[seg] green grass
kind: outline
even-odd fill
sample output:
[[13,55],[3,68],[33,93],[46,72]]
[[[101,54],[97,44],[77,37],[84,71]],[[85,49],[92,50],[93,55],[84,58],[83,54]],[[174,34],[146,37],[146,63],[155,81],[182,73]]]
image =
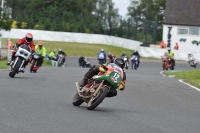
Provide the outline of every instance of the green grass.
[[[68,56],[78,56],[82,55],[90,57],[96,57],[98,52],[103,48],[107,53],[110,52],[114,55],[120,57],[123,51],[129,56],[133,53],[133,50],[131,50],[119,47],[109,45],[97,44],[93,44],[77,43],[65,42],[47,41],[43,41],[45,48],[46,46],[47,54],[48,54],[53,50],[55,49],[57,52],[60,48],[64,51],[65,51]],[[3,39],[3,47],[5,47],[6,41],[8,39]],[[12,42],[15,43],[17,42],[17,39],[11,39]],[[38,40],[35,40],[35,44],[39,43],[38,42]]]
[[3,69],[10,68],[5,64],[9,61],[6,60],[0,60],[0,69]]
[[187,81],[189,83],[199,88],[200,88],[200,70],[185,70],[187,71],[173,72],[166,72],[167,75],[175,75],[175,77],[179,79],[183,79]]

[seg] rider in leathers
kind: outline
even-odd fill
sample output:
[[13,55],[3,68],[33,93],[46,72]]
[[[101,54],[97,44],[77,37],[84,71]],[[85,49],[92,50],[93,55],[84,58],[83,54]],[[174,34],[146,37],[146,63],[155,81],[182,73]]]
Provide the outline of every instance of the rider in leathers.
[[[9,65],[10,65],[11,61],[13,61],[15,59],[15,55],[17,51],[16,49],[21,45],[24,44],[28,46],[30,46],[30,47],[32,51],[31,50],[32,53],[30,54],[33,54],[35,49],[35,47],[33,39],[33,35],[31,33],[27,33],[24,38],[23,38],[19,40],[18,41],[15,45],[15,49],[12,53],[12,55],[11,60],[6,64]],[[21,71],[24,72],[24,70],[26,66],[30,60],[28,61],[26,61],[23,66]]]
[[[83,87],[87,84],[89,79],[90,79],[95,75],[96,75],[100,72],[100,68],[102,68],[102,66],[100,63],[99,65],[95,65],[89,69],[89,71],[85,74],[83,79],[82,82],[83,83],[79,83],[81,87]],[[123,71],[123,75],[122,80],[118,88],[118,89],[122,91],[123,90],[125,89],[126,75],[125,70],[124,72],[124,68],[125,64],[123,59],[119,58],[118,58],[114,60],[114,64],[115,64],[120,67]],[[117,95],[117,91],[115,90],[113,90],[109,92],[106,97],[113,97]],[[108,64],[104,64],[102,65],[106,66],[111,63],[106,63]]]

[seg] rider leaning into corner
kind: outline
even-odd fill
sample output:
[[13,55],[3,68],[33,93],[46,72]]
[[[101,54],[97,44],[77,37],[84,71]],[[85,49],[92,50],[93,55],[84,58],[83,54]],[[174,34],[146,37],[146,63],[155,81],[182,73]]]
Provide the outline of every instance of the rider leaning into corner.
[[194,61],[194,64],[197,65],[199,63],[197,63],[195,58],[193,54],[189,51],[188,54],[188,63],[190,63],[190,58],[192,57]]
[[36,68],[32,68],[36,70],[39,68],[37,67],[41,67],[43,63],[44,59],[46,55],[46,49],[43,45],[43,42],[41,41],[39,42],[38,43],[35,47],[35,53],[37,54],[41,54],[42,58],[39,59],[38,63],[39,64],[34,67]]
[[[6,64],[9,65],[10,65],[11,61],[13,61],[15,59],[15,55],[17,51],[17,49],[20,45],[24,44],[31,47],[31,51],[32,49],[31,54],[33,54],[34,53],[35,47],[33,39],[33,35],[31,33],[27,33],[24,38],[23,38],[19,40],[18,41],[15,45],[15,48],[13,52],[12,53],[11,60]],[[30,60],[26,62],[25,62],[23,66],[21,71],[24,72],[24,70],[26,66]]]
[[167,53],[170,58],[171,59],[169,63],[170,63],[170,66],[173,61],[174,65],[175,66],[174,51],[173,53],[171,50],[172,49],[168,47],[168,52]]
[[[102,64],[95,65],[89,69],[89,71],[85,74],[83,80],[78,84],[82,87],[83,87],[87,84],[89,79],[90,79],[95,75],[97,75],[100,71],[101,69],[99,68],[103,68],[102,65],[105,67],[109,65],[109,64],[113,64],[117,66],[121,71],[123,73],[121,79],[122,77],[122,80],[118,88],[118,89],[122,91],[123,90],[125,89],[126,75],[125,70],[124,72],[124,67],[125,65],[124,60],[120,58],[116,58],[114,61],[114,63],[108,63],[104,64],[100,65]],[[113,90],[109,92],[106,97],[113,97],[117,95],[117,90]],[[120,75],[121,77],[121,74]]]
[[[67,56],[65,52],[60,48],[58,52],[58,56],[59,54],[64,55],[64,57],[66,57]],[[65,58],[64,58],[63,58],[63,62],[65,62]]]

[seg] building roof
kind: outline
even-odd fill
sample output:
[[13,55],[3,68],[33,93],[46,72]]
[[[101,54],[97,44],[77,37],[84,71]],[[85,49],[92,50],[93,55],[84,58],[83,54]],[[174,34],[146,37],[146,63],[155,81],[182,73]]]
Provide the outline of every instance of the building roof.
[[164,15],[164,24],[180,25],[195,26],[200,26],[200,0],[166,0],[166,7]]

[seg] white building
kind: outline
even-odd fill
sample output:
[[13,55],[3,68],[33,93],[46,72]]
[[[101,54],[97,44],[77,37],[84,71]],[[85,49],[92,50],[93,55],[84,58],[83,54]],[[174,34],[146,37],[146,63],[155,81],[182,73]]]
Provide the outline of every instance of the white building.
[[[166,7],[164,16],[163,33],[163,39],[165,43],[173,49],[176,43],[180,44],[179,45],[179,50],[183,52],[187,52],[190,51],[197,54],[200,53],[200,4],[200,0],[167,0],[166,3]],[[170,30],[171,37],[170,39],[168,35],[169,33],[169,27],[171,27],[171,32]],[[169,42],[168,40],[170,40],[170,44]]]

